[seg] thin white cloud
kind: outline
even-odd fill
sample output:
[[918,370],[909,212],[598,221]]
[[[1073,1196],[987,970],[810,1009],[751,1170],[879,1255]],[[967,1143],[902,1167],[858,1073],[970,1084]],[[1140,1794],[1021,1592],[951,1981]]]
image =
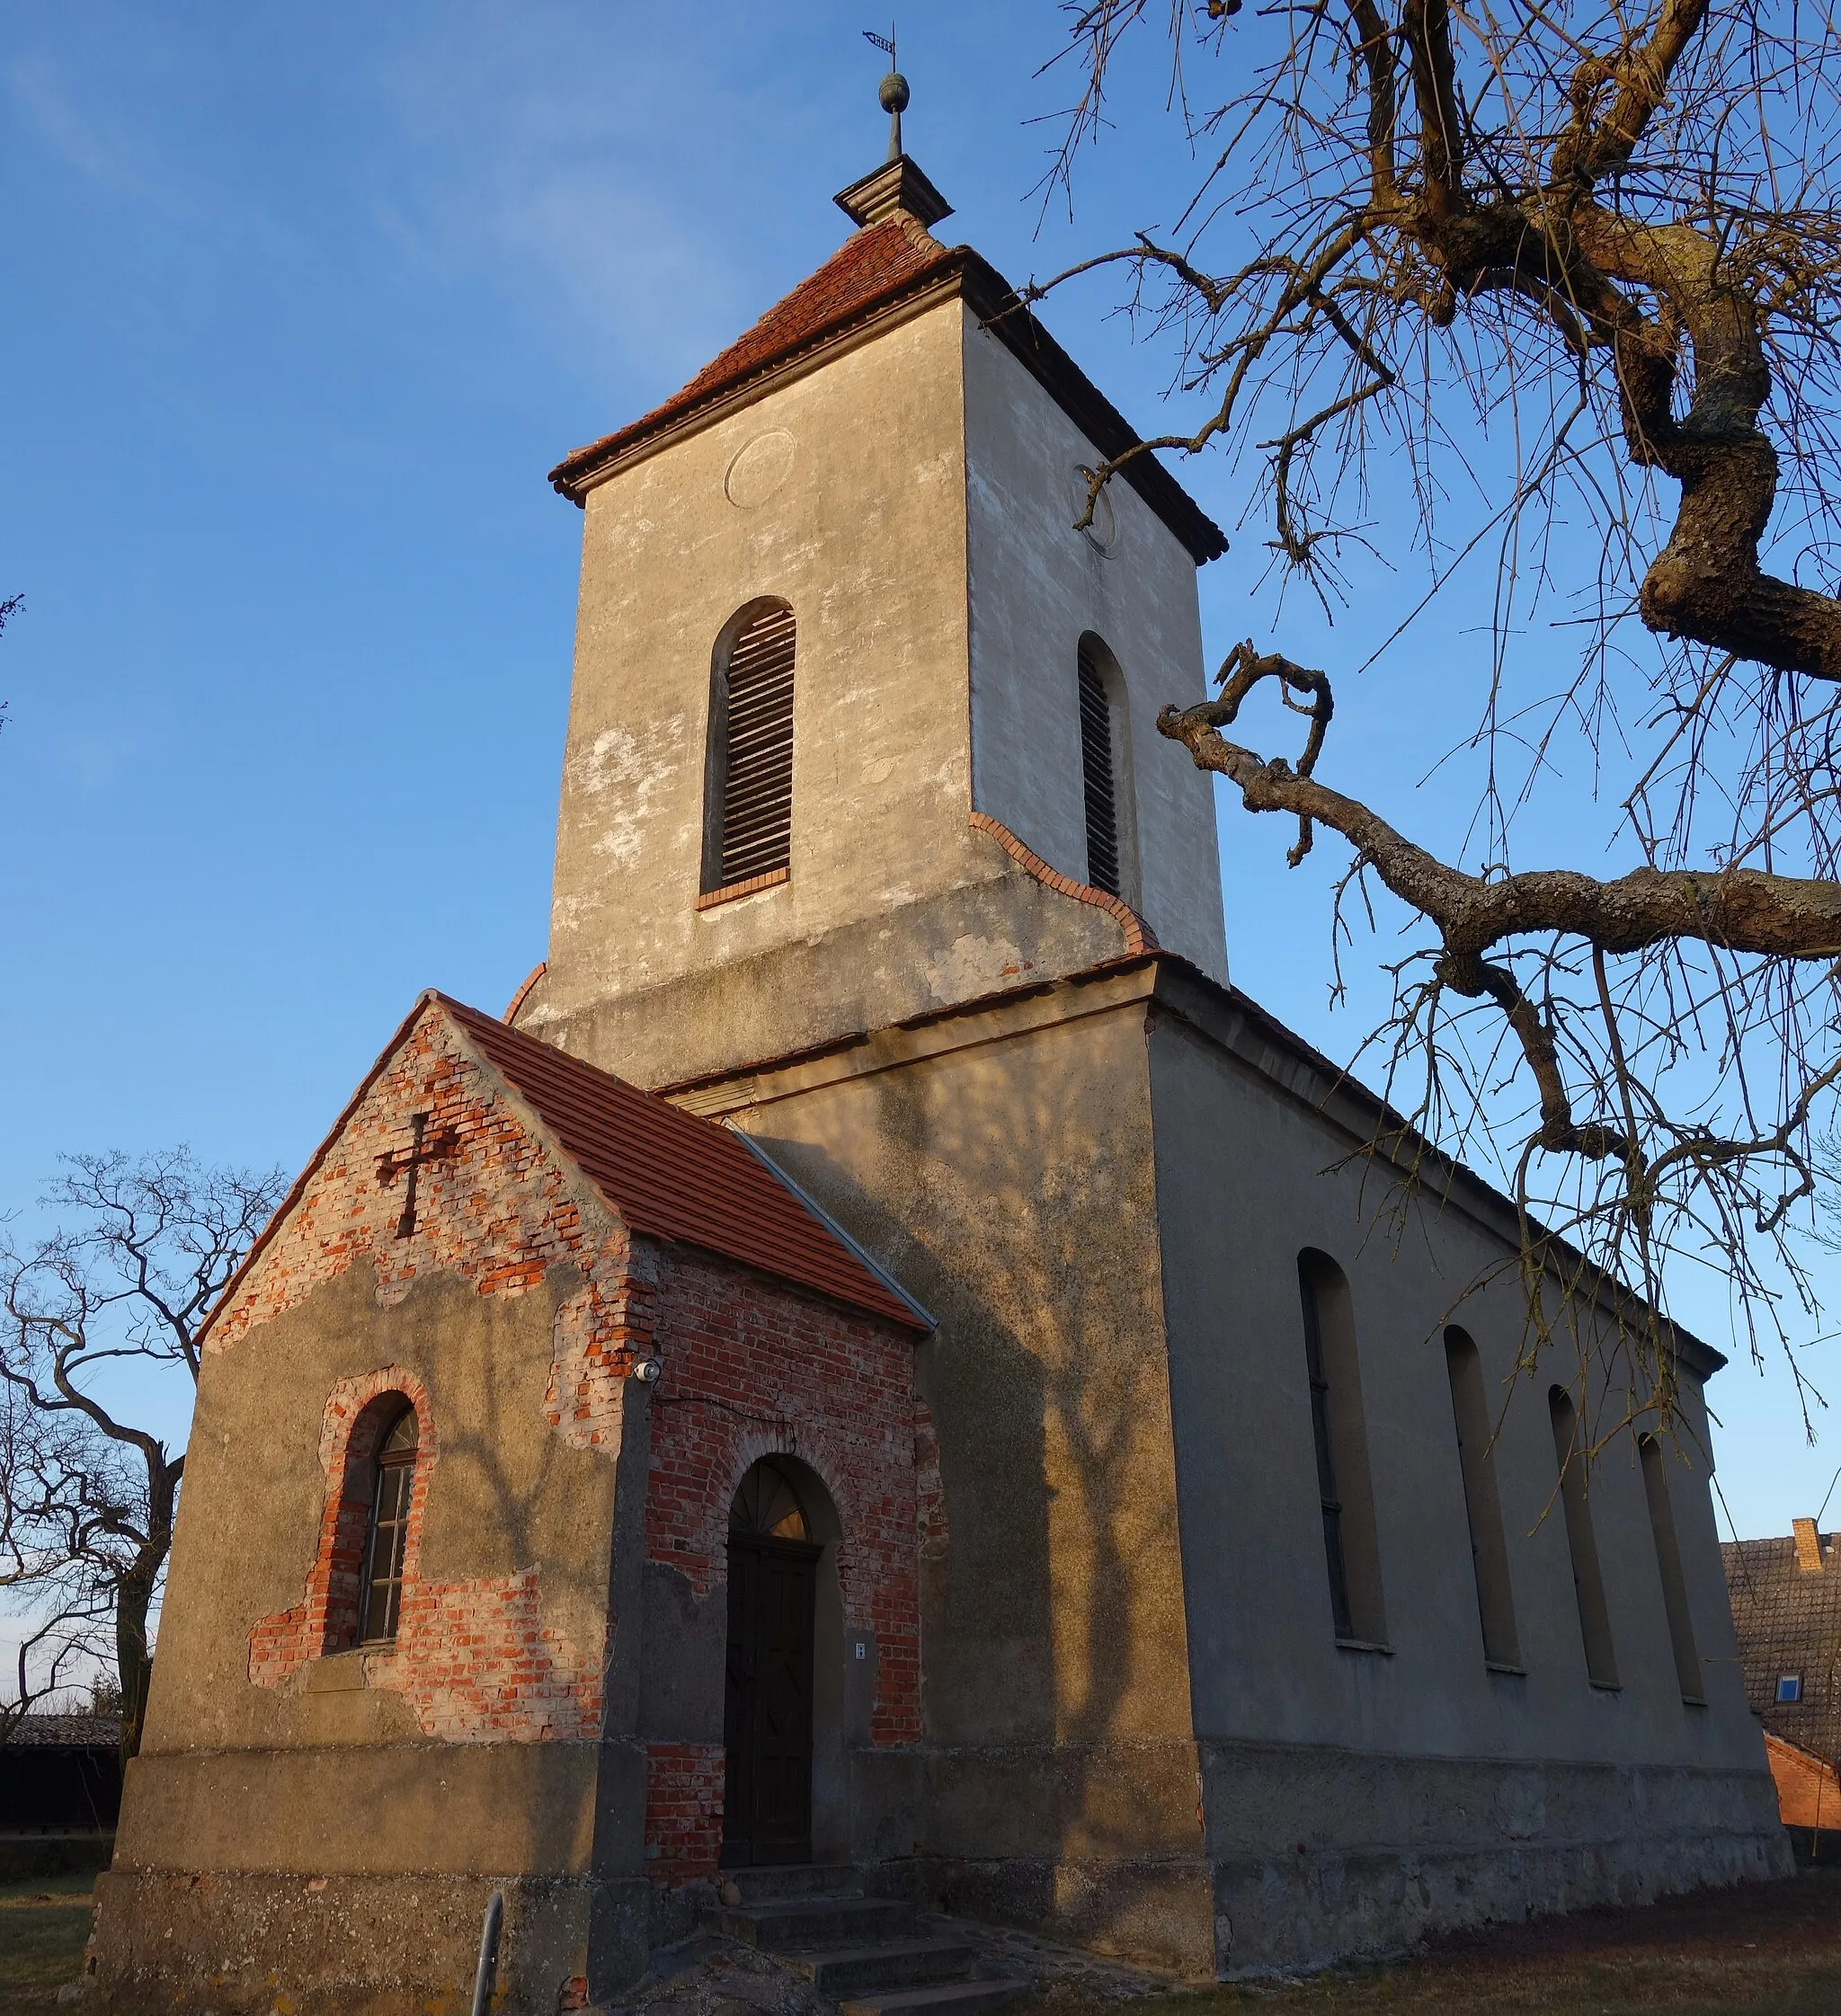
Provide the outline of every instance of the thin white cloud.
[[747,319],[745,208],[719,198],[721,142],[701,148],[683,119],[686,105],[698,107],[697,131],[721,136],[734,109],[706,64],[702,40],[666,50],[650,43],[639,18],[574,4],[521,6],[511,20],[501,7],[457,8],[440,31],[396,48],[376,84],[402,145],[403,175],[377,198],[377,218],[405,258],[454,269],[497,267],[580,362],[600,357],[663,387],[693,371]]

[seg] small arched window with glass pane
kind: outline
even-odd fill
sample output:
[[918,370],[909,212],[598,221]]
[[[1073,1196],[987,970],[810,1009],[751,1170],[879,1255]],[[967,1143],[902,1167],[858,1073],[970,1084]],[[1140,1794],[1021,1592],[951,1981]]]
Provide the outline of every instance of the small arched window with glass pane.
[[367,1645],[394,1642],[398,1631],[405,1560],[418,1444],[418,1422],[413,1405],[403,1408],[380,1441],[376,1459],[362,1585],[361,1639]]

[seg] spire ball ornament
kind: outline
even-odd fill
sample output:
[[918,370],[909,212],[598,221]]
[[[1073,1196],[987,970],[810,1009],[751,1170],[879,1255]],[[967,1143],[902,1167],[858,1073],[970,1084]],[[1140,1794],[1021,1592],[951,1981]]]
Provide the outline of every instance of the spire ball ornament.
[[893,163],[903,158],[903,151],[901,123],[902,114],[910,102],[910,87],[906,79],[896,67],[896,46],[892,24],[891,33],[886,38],[873,31],[863,31],[864,39],[888,56],[890,68],[879,85],[878,97],[881,107],[891,115],[891,129],[887,162]]

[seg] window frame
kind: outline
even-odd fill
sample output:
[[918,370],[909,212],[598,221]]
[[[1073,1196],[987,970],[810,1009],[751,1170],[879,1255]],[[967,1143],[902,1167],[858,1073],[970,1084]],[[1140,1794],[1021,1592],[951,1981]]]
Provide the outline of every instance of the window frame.
[[1307,1247],[1296,1257],[1326,1568],[1336,1642],[1352,1650],[1389,1650],[1383,1585],[1351,1291],[1345,1273],[1328,1254]]
[[[1083,878],[1089,886],[1116,896],[1134,909],[1141,902],[1141,878],[1127,686],[1116,654],[1097,631],[1081,632],[1075,651],[1076,723],[1080,746]],[[1109,787],[1111,880],[1105,879],[1103,863],[1096,864],[1093,782],[1100,754]],[[1096,724],[1105,733],[1106,748],[1096,755],[1092,733]]]
[[1472,1335],[1454,1324],[1445,1328],[1444,1340],[1484,1660],[1490,1668],[1513,1673],[1524,1672],[1494,1453],[1480,1349]]
[[1580,1443],[1579,1411],[1566,1389],[1557,1384],[1550,1388],[1549,1407],[1570,1564],[1588,1677],[1592,1688],[1609,1693],[1622,1691],[1615,1644],[1588,1488],[1588,1458]]
[[[795,795],[799,624],[791,604],[780,597],[760,597],[742,607],[724,626],[712,655],[705,758],[703,839],[698,908],[711,908],[707,899],[772,886],[789,878]],[[761,834],[732,835],[732,668],[736,653],[757,626],[782,617],[788,627],[783,723],[756,753],[772,789],[771,767],[783,759],[785,774],[782,801],[776,806],[764,847]]]
[[[393,1647],[398,1640],[409,1530],[413,1516],[417,1463],[421,1453],[421,1425],[414,1404],[406,1399],[382,1426],[369,1463],[370,1487],[362,1568],[359,1586],[358,1647],[368,1651]],[[378,1574],[378,1550],[387,1526],[390,1552],[390,1573],[380,1578]],[[385,1587],[383,1630],[373,1631],[379,1583]],[[404,1447],[391,1447],[405,1421],[413,1427],[414,1439]],[[387,1488],[392,1504],[388,1520],[384,1515]]]
[[1696,1641],[1668,1479],[1667,1459],[1659,1438],[1650,1432],[1638,1436],[1638,1451],[1671,1648],[1682,1701],[1692,1706],[1706,1706],[1703,1672]]

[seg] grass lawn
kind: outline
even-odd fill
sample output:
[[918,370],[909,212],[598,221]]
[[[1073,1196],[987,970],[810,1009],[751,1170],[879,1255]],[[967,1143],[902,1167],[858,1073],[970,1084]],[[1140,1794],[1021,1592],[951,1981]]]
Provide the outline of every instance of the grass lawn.
[[57,1987],[76,1977],[90,1930],[93,1875],[84,1873],[37,1878],[28,1882],[0,1886],[0,2016],[52,2008]]

